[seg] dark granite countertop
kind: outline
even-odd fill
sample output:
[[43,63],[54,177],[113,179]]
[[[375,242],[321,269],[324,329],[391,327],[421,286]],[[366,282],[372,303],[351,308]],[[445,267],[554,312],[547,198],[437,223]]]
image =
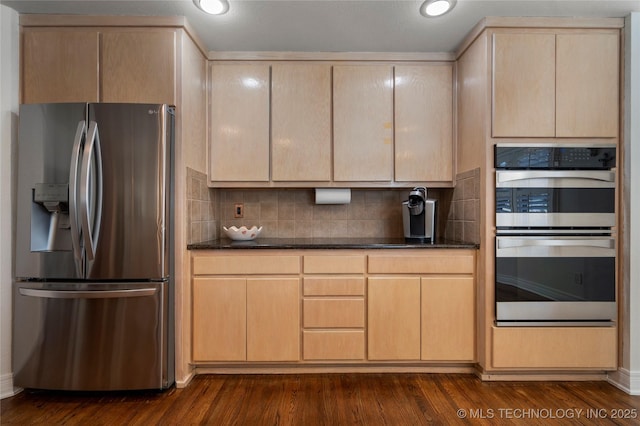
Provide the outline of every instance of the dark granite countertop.
[[399,249],[477,249],[480,245],[473,243],[461,242],[439,239],[434,243],[420,243],[408,242],[403,238],[258,238],[252,241],[235,241],[228,239],[220,239],[187,245],[187,249],[191,250],[222,249]]

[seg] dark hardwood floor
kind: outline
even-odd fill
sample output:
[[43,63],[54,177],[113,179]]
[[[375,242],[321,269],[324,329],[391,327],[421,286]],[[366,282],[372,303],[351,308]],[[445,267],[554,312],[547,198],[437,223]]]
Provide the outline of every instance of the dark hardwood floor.
[[605,382],[482,382],[473,375],[459,374],[308,374],[300,375],[198,375],[186,389],[171,389],[165,392],[108,393],[104,394],[27,391],[1,401],[1,424],[92,425],[180,425],[187,424],[238,425],[410,425],[433,424],[621,424],[640,425],[640,396],[630,396]]

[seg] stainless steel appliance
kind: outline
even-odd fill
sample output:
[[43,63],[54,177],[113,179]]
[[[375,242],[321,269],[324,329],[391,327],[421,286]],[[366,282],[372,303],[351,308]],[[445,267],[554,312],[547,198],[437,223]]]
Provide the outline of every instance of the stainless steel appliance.
[[427,242],[434,243],[436,236],[436,200],[427,198],[427,191],[425,187],[416,187],[410,191],[408,199],[402,203],[403,225],[405,240],[415,242],[419,242],[423,243]]
[[557,324],[596,325],[609,325],[617,319],[616,296],[616,243],[612,229],[616,225],[615,206],[615,147],[606,145],[577,146],[498,144],[495,149],[496,171],[496,276],[495,287],[497,325],[553,325]]
[[16,278],[14,285],[13,352],[14,384],[19,387],[59,390],[119,390],[168,388],[174,381],[173,314],[173,260],[172,155],[174,139],[174,108],[166,105],[126,104],[33,104],[20,106],[17,196]]

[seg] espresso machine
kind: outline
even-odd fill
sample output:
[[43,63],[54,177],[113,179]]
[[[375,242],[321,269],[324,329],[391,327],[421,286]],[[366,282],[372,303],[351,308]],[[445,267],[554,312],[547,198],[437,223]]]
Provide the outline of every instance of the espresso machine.
[[403,225],[405,240],[409,242],[430,243],[435,242],[436,234],[436,200],[427,198],[427,191],[425,187],[416,187],[410,191],[408,200],[402,202]]

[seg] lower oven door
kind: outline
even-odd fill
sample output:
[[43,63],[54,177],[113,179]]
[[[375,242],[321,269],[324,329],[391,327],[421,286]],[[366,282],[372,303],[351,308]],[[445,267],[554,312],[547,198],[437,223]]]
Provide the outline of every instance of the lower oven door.
[[496,241],[496,280],[495,284],[497,321],[499,325],[516,325],[509,322],[542,322],[564,321],[587,322],[613,322],[617,318],[615,280],[615,240],[611,237],[565,236],[560,237],[538,236],[497,236]]

